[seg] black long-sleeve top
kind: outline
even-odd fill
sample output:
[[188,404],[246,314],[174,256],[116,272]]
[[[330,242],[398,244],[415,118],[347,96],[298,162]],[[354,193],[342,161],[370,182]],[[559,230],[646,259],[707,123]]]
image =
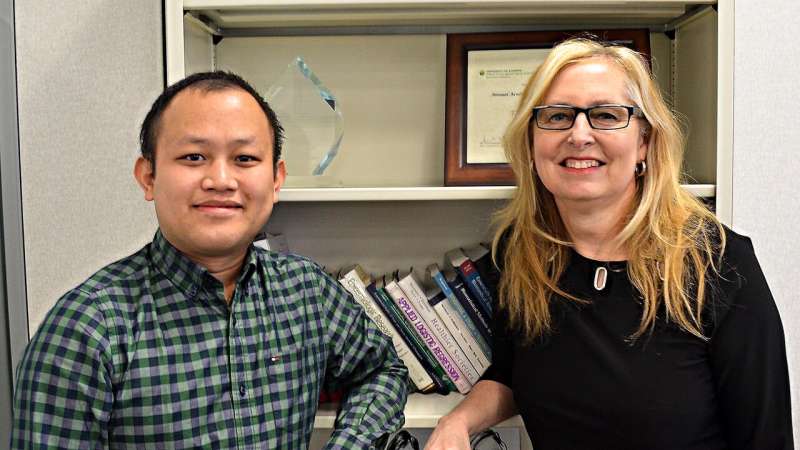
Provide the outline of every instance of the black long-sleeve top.
[[[721,275],[710,283],[714,287],[704,315],[704,330],[709,341],[702,340],[665,321],[663,310],[653,331],[631,344],[628,337],[639,327],[642,308],[622,262],[593,261],[574,252],[559,285],[566,291],[591,302],[582,306],[555,297],[551,302],[553,332],[526,345],[518,332],[509,329],[506,314],[495,309],[493,365],[483,377],[508,385],[536,450],[602,449],[607,450],[640,449],[731,450],[736,449],[773,450],[793,448],[789,385],[783,329],[777,309],[749,239],[728,230]],[[599,292],[592,286],[596,268],[602,264],[610,269],[606,288]]]

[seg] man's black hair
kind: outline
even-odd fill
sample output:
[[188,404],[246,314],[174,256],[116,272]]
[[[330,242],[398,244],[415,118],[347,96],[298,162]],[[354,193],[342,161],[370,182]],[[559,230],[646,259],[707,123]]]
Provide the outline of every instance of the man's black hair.
[[284,138],[283,129],[275,113],[269,105],[249,83],[236,74],[222,71],[195,73],[181,80],[166,88],[154,102],[144,120],[140,132],[140,147],[142,156],[150,162],[155,174],[155,156],[156,144],[160,127],[160,121],[164,111],[175,96],[182,91],[188,88],[197,89],[208,92],[218,91],[228,89],[240,89],[250,94],[257,102],[266,116],[273,133],[273,146],[272,153],[274,166],[276,166],[281,154],[282,145]]

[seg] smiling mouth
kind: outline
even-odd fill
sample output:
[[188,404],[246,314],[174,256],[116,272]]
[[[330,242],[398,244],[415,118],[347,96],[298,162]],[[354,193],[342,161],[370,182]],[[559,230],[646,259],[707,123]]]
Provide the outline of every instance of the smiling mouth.
[[235,202],[206,202],[202,203],[193,205],[194,208],[202,211],[213,212],[230,212],[243,209],[242,205]]
[[591,159],[566,159],[559,164],[563,167],[574,169],[586,169],[604,166],[606,164],[602,161]]

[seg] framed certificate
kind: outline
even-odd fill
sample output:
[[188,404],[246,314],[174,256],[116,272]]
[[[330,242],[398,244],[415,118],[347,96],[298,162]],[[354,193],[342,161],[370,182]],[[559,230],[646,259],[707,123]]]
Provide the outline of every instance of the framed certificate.
[[[522,91],[531,75],[543,61],[553,46],[566,39],[587,34],[580,31],[544,31],[538,32],[451,34],[447,36],[445,163],[445,186],[483,185],[513,185],[515,181],[504,154],[501,138],[516,109]],[[629,47],[649,56],[649,38],[647,30],[608,30],[590,32],[602,40]]]

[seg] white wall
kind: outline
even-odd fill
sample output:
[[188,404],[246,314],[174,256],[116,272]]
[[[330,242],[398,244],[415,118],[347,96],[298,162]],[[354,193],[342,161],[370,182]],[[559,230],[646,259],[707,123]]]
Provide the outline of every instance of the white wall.
[[796,284],[800,274],[800,173],[800,117],[797,113],[800,90],[797,70],[800,65],[800,50],[797,45],[797,19],[800,15],[800,4],[795,0],[740,0],[735,3],[734,139],[733,181],[733,229],[750,236],[781,313],[787,342],[793,397],[795,442],[800,444],[800,301],[800,290]]
[[35,0],[15,3],[21,165],[25,256],[30,328],[32,334],[57,298],[108,262],[132,252],[151,238],[156,227],[151,205],[145,203],[132,176],[133,163],[137,155],[138,128],[150,102],[163,89],[163,63],[161,2],[149,0],[124,1],[77,1]]

